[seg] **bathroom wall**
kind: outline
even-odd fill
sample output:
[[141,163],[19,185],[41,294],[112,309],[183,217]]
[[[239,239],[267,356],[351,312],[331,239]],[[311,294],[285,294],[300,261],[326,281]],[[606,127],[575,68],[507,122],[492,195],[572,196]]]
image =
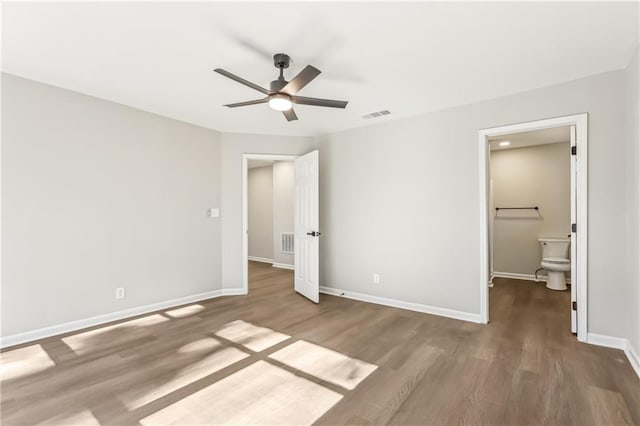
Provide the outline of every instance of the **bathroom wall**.
[[490,167],[494,193],[495,207],[538,206],[540,211],[524,210],[492,212],[494,220],[494,272],[533,275],[536,269],[540,267],[541,253],[538,237],[567,237],[570,233],[570,150],[568,142],[520,148],[492,151]]
[[294,163],[290,161],[288,162],[275,162],[273,165],[273,204],[274,208],[273,213],[273,258],[275,263],[285,265],[294,265],[294,254],[282,253],[281,248],[281,233],[286,232],[294,232],[295,196],[295,172]]
[[247,186],[248,208],[248,256],[256,258],[260,258],[267,261],[273,261],[274,251],[274,231],[273,198],[274,194],[273,189],[273,168],[270,164],[269,166],[252,168],[248,169],[248,182]]

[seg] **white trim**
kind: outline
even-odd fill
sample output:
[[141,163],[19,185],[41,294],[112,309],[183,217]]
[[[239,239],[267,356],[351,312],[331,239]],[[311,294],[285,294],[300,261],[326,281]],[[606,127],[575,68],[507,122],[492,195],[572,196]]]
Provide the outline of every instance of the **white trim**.
[[640,378],[640,357],[631,344],[631,343],[627,338],[614,337],[606,335],[591,333],[587,333],[587,343],[600,346],[623,350],[632,367],[638,376]]
[[480,220],[480,246],[479,250],[480,264],[480,323],[485,324],[489,323],[489,287],[493,287],[491,269],[489,263],[489,192],[490,186],[489,167],[488,163],[489,157],[489,148],[487,136],[480,130],[479,135],[479,182]]
[[480,323],[480,316],[477,314],[420,304],[393,299],[353,292],[324,286],[320,286],[320,293],[371,303],[430,314],[476,323]]
[[212,291],[173,299],[105,314],[83,319],[68,322],[21,333],[0,337],[0,347],[4,348],[57,335],[103,324],[177,306],[222,296],[226,294],[226,290],[216,290]]
[[634,370],[640,379],[640,357],[631,344],[631,342],[627,340],[627,344],[624,349],[625,354]]
[[[495,270],[492,274],[492,278],[504,278],[521,280],[525,280],[539,282],[547,282],[547,275],[538,275],[536,280],[535,274],[525,274],[505,272],[495,272]],[[567,284],[571,282],[569,277],[564,277]]]
[[260,257],[252,256],[247,256],[248,261],[252,261],[264,263],[273,263],[273,259],[264,258]]
[[281,263],[274,262],[272,266],[272,267],[277,268],[292,270],[295,270],[295,266],[294,265]]
[[242,231],[242,276],[243,290],[245,294],[248,294],[248,207],[248,157],[243,154],[242,157],[242,219],[243,223],[241,233]]
[[222,289],[222,296],[229,296],[244,295],[248,294],[241,288],[229,288],[227,289]]
[[259,257],[252,256],[248,256],[248,261],[253,261],[272,264],[272,267],[284,269],[294,270],[295,269],[294,265],[290,264],[280,263],[276,262],[272,259],[263,258]]
[[489,323],[489,285],[490,270],[488,262],[488,234],[489,214],[488,210],[489,172],[489,150],[488,139],[492,137],[512,133],[564,126],[576,125],[577,165],[576,202],[578,234],[576,275],[578,315],[577,339],[583,342],[587,341],[588,320],[587,312],[588,308],[587,297],[588,291],[587,260],[588,234],[587,207],[588,121],[588,113],[578,114],[509,125],[479,130],[478,134],[479,142],[479,193],[480,215],[480,275],[479,279],[480,297],[480,323]]
[[249,258],[248,251],[248,169],[248,160],[286,161],[292,161],[299,157],[296,155],[270,154],[242,154],[242,217],[243,225],[241,230],[243,239],[242,248],[242,281],[243,285],[241,294],[248,294],[248,262]]
[[593,333],[588,333],[586,343],[595,345],[624,350],[626,348],[628,340],[624,338],[616,337],[605,335]]

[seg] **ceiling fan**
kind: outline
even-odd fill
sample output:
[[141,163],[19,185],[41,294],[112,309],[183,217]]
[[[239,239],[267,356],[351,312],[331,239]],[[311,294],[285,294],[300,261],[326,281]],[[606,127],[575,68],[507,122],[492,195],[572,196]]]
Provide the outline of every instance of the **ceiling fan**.
[[278,53],[273,56],[275,67],[279,69],[279,75],[278,79],[271,81],[269,90],[262,87],[225,70],[218,68],[213,71],[244,85],[267,95],[266,97],[261,99],[224,105],[230,108],[268,103],[271,108],[275,110],[282,111],[288,121],[298,120],[297,116],[293,108],[293,104],[307,105],[336,108],[345,108],[348,102],[343,101],[297,96],[297,93],[319,75],[321,71],[311,65],[307,65],[303,70],[290,81],[285,80],[282,71],[290,66],[290,57],[283,53]]

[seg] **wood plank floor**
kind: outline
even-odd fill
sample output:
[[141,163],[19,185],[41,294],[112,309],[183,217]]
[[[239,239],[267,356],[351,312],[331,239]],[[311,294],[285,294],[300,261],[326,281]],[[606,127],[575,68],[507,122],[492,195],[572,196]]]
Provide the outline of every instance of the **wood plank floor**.
[[293,292],[292,272],[250,262],[250,295],[220,298],[142,316],[129,320],[46,339],[2,352],[1,415],[2,425],[65,424],[85,425],[212,424],[354,424],[445,425],[454,424],[519,425],[547,424],[604,425],[640,424],[640,381],[621,351],[578,343],[569,330],[569,292],[553,292],[540,283],[500,279],[490,291],[491,325],[481,325],[324,295],[317,306]]

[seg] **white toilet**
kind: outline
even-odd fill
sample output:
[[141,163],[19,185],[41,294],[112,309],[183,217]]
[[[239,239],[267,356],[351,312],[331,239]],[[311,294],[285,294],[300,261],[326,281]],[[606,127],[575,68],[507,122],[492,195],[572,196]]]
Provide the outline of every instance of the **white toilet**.
[[539,238],[542,254],[541,266],[547,271],[547,282],[546,287],[553,290],[567,290],[565,277],[565,273],[571,270],[569,255],[570,243],[570,239],[564,238]]

